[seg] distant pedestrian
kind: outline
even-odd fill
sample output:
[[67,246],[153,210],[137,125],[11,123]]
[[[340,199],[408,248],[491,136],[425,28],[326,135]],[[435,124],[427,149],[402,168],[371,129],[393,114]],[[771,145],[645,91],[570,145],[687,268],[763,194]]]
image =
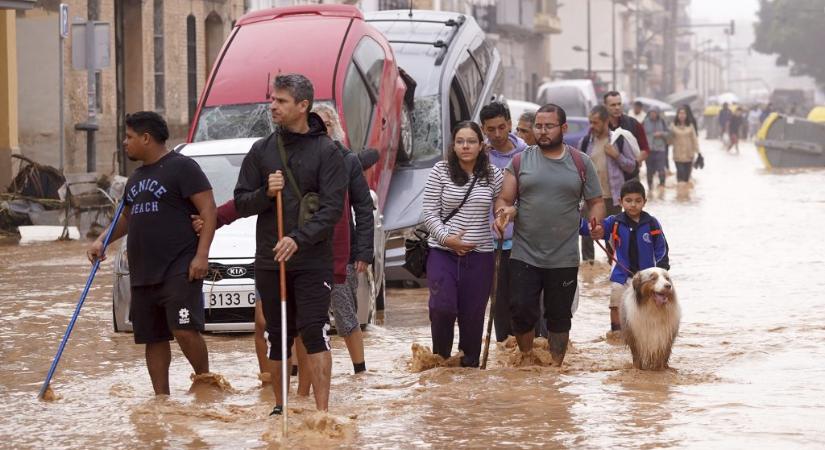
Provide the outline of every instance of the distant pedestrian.
[[564,143],[563,136],[567,129],[566,112],[554,103],[541,106],[536,115],[534,126],[538,144],[528,149],[511,162],[506,171],[503,191],[496,203],[496,228],[503,234],[509,221],[515,220],[513,243],[510,264],[510,276],[512,326],[520,350],[528,358],[532,354],[535,324],[540,318],[540,302],[544,303],[551,355],[556,365],[562,365],[567,348],[572,321],[572,306],[575,296],[579,263],[578,234],[582,201],[586,202],[592,219],[600,222],[604,217],[604,206],[598,175],[589,157]]
[[653,182],[654,176],[658,175],[659,186],[664,187],[665,183],[667,166],[668,152],[668,138],[669,132],[667,124],[661,116],[659,109],[655,107],[650,110],[643,123],[651,148],[650,156],[646,160],[647,183],[650,190],[654,189]]
[[637,161],[640,164],[648,157],[650,150],[649,144],[643,127],[641,123],[628,115],[624,114],[621,94],[616,91],[610,91],[603,95],[603,104],[608,109],[609,115],[609,127],[611,131],[621,128],[630,132],[636,139],[640,152]]
[[732,115],[731,109],[726,101],[722,106],[722,107],[718,115],[718,124],[720,132],[720,138],[724,141],[730,137],[726,136],[728,129],[728,124]]
[[753,140],[754,136],[755,137],[761,125],[761,121],[762,111],[759,105],[755,105],[754,107],[750,109],[747,117],[747,121],[749,129],[749,134]]
[[673,146],[673,158],[677,171],[677,183],[683,186],[689,183],[694,160],[699,153],[698,136],[694,127],[689,118],[691,117],[688,106],[682,106],[677,111],[677,115],[673,123],[670,128],[671,141]]
[[535,117],[535,112],[530,111],[522,113],[519,119],[516,130],[517,134],[528,146],[532,145],[536,145],[536,139],[533,130],[533,124]]
[[478,367],[486,306],[490,294],[494,269],[493,236],[490,224],[490,210],[501,189],[503,177],[501,171],[489,162],[489,158],[483,147],[483,136],[480,127],[473,122],[465,121],[457,124],[453,131],[452,148],[448,153],[446,161],[439,161],[432,169],[426,184],[423,201],[424,224],[429,234],[428,243],[430,247],[426,270],[429,288],[429,312],[434,353],[446,358],[451,356],[456,320],[459,328],[459,350],[463,352],[462,367]]
[[744,125],[744,121],[741,109],[737,108],[737,110],[733,112],[728,122],[728,127],[729,143],[726,149],[729,151],[733,148],[735,148],[735,153],[739,154],[739,141]]
[[[166,148],[169,132],[165,120],[157,113],[144,111],[126,115],[126,137],[123,143],[127,158],[144,163],[129,177],[124,193],[126,206],[111,236],[111,243],[128,233],[127,248],[131,287],[131,305],[130,316],[133,322],[135,344],[145,344],[145,358],[155,395],[169,395],[170,340],[175,340],[197,375],[209,372],[208,349],[200,333],[204,330],[205,318],[202,285],[208,270],[208,254],[216,226],[216,208],[211,185],[199,165],[192,159]],[[87,254],[91,261],[101,257],[103,234],[90,247]],[[202,230],[198,236],[192,228],[190,218],[191,214],[198,214],[203,220]]]
[[633,101],[633,106],[631,110],[628,115],[640,123],[643,123],[647,115],[644,109],[644,104],[640,101]]
[[[607,108],[602,105],[596,105],[589,114],[590,128],[588,134],[583,137],[578,146],[581,151],[588,155],[596,171],[604,202],[604,207],[607,215],[612,215],[621,212],[620,188],[632,176],[637,167],[635,156],[623,136],[619,136],[615,142],[611,143]],[[587,236],[582,236],[582,259],[593,264],[595,254],[593,241]]]

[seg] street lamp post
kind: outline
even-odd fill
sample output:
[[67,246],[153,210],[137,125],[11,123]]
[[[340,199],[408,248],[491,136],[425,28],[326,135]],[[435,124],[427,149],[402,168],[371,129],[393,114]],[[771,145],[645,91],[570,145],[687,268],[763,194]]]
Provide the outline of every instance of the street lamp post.
[[587,75],[589,79],[592,78],[592,60],[591,52],[592,45],[591,38],[591,1],[587,0],[586,8],[587,20]]
[[612,0],[611,11],[611,52],[612,62],[611,60],[612,68],[612,90],[618,90],[616,76],[617,78],[616,69],[616,44],[615,27],[616,5],[616,0]]

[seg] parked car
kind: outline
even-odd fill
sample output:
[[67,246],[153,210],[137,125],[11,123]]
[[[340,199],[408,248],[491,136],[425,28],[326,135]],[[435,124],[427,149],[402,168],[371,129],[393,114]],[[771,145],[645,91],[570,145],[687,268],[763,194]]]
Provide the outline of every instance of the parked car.
[[595,91],[592,80],[586,79],[571,79],[569,80],[558,80],[545,83],[538,88],[536,99],[536,103],[543,105],[549,103],[553,103],[563,108],[568,116],[587,117],[591,109],[595,106],[601,103],[597,97]]
[[477,119],[481,108],[492,100],[500,98],[503,70],[500,55],[473,18],[456,12],[413,10],[391,10],[367,13],[365,20],[384,34],[393,48],[399,66],[407,72],[416,83],[413,120],[414,135],[413,150],[409,159],[396,167],[387,196],[383,213],[384,230],[388,235],[386,250],[386,277],[391,280],[411,280],[421,283],[402,267],[404,260],[404,241],[421,221],[424,186],[429,172],[435,163],[443,159],[450,148],[451,130],[459,121]]
[[[208,80],[198,105],[188,137],[189,143],[219,139],[266,136],[274,129],[270,119],[268,96],[272,79],[279,73],[302,73],[314,83],[315,103],[328,103],[334,106],[340,115],[349,148],[357,152],[369,147],[379,150],[380,160],[365,173],[369,185],[377,199],[379,213],[384,209],[396,161],[409,161],[413,146],[411,122],[412,97],[405,98],[406,82],[398,68],[393,50],[384,35],[364,20],[361,12],[356,7],[345,5],[302,5],[256,11],[245,15],[238,20],[227,39]],[[375,262],[372,266],[374,285],[370,290],[374,296],[382,297],[384,292],[384,240],[383,225],[379,217],[376,224]]]
[[[254,330],[255,282],[254,258],[256,245],[255,234],[256,216],[240,219],[217,230],[210,249],[209,258],[209,275],[204,281],[203,289],[206,331],[225,332],[245,332]],[[180,145],[175,150],[194,159],[205,173],[212,186],[216,204],[221,205],[232,198],[242,160],[258,137],[211,141]],[[126,239],[124,238],[114,262],[115,274],[113,293],[113,325],[115,331],[132,331],[132,325],[129,316],[130,295],[128,262],[126,255]],[[372,285],[368,279],[372,274],[360,274],[357,307],[359,321],[363,327],[372,322],[376,308],[375,296],[367,288]]]
[[568,130],[567,131],[563,138],[565,143],[573,147],[578,148],[581,139],[588,133],[590,126],[588,117],[577,117],[567,117]]

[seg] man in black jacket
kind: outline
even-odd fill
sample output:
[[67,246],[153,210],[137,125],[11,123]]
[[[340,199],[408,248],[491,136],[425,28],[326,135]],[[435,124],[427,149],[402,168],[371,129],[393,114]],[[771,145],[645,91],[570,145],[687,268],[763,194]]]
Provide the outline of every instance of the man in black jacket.
[[[308,366],[318,410],[328,411],[331,365],[331,356],[328,336],[330,295],[333,284],[332,231],[342,213],[347,182],[341,153],[327,135],[325,126],[317,114],[311,112],[314,88],[306,77],[295,73],[275,77],[272,96],[271,113],[273,122],[278,125],[278,130],[255,143],[243,161],[234,193],[235,205],[240,216],[258,215],[256,230],[256,285],[261,297],[270,345],[269,359],[277,361],[292,355],[281,355],[281,334],[279,270],[279,262],[286,262],[287,318],[287,352],[291,349],[293,338],[299,333],[308,353]],[[289,373],[282,374],[278,363],[273,385],[276,401],[272,414],[282,414],[281,383],[289,383]],[[299,220],[302,198],[309,193],[316,193],[319,199],[317,209],[308,220]],[[274,198],[279,190],[283,193],[284,239],[277,241],[276,212]],[[290,179],[285,183],[285,173],[287,179],[294,178],[298,192]],[[286,161],[279,155],[284,152]]]

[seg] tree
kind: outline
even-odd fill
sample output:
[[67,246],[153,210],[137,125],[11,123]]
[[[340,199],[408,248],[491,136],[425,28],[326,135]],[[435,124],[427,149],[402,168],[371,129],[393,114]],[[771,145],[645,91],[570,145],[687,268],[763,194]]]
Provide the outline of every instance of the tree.
[[825,39],[825,0],[760,0],[759,21],[754,25],[756,38],[752,48],[761,53],[777,55],[777,64],[784,66],[789,65],[792,75],[805,75],[813,77],[821,88],[825,88],[825,61],[821,46]]

